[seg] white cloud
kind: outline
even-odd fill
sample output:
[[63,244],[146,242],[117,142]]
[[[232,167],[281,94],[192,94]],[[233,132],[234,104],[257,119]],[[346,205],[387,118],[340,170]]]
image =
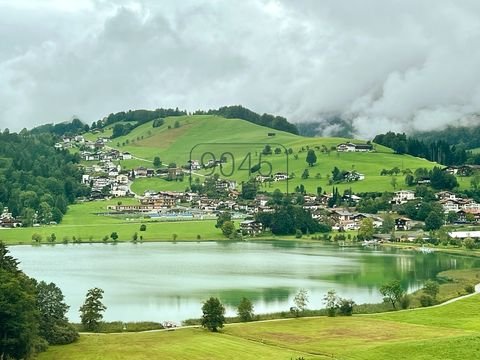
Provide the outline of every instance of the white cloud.
[[456,122],[469,123],[476,118],[468,115],[480,109],[480,56],[480,3],[474,0],[456,1],[452,0],[396,1],[370,0],[349,2],[328,0],[318,1],[247,0],[242,2],[208,1],[114,1],[100,0],[67,2],[55,1],[24,1],[0,2],[2,17],[0,32],[7,35],[0,45],[0,125],[17,130],[22,127],[67,120],[76,115],[89,123],[113,112],[137,108],[178,107],[193,110],[232,104],[242,104],[256,111],[276,113],[297,122],[322,119],[325,114],[336,114],[352,122],[360,135],[366,137],[384,130],[410,131],[437,128]]

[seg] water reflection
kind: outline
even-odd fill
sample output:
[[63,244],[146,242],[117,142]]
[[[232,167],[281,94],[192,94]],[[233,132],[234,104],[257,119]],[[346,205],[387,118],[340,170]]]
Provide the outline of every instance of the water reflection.
[[119,244],[115,246],[100,244],[87,245],[25,246],[11,247],[11,253],[21,261],[21,267],[30,275],[40,280],[53,281],[62,289],[70,306],[69,318],[78,322],[78,310],[88,289],[96,286],[105,289],[106,319],[128,321],[150,320],[157,321],[170,320],[179,321],[201,315],[201,303],[210,296],[218,296],[227,305],[228,315],[233,315],[241,297],[252,299],[257,312],[287,311],[292,304],[295,293],[302,287],[309,291],[311,308],[321,308],[323,295],[330,289],[335,289],[340,296],[352,298],[358,303],[380,301],[379,286],[392,279],[398,279],[411,290],[417,289],[427,279],[444,270],[476,267],[480,267],[480,260],[441,253],[425,254],[391,248],[338,248],[315,243],[304,243],[289,241],[271,242],[215,242]]

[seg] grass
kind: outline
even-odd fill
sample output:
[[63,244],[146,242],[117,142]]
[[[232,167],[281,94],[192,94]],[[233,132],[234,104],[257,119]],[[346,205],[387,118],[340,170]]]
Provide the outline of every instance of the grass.
[[480,357],[480,294],[442,307],[387,313],[375,315],[330,318],[326,317],[304,318],[227,325],[220,333],[211,333],[201,329],[194,328],[148,333],[96,335],[82,335],[79,342],[64,346],[53,346],[46,352],[39,356],[39,360],[70,359],[74,360],[93,359],[118,359],[122,358],[149,359],[157,358],[174,359],[293,359],[301,357],[305,359],[367,359],[371,360],[390,359],[476,359]]
[[[239,169],[242,161],[246,160],[241,169],[246,169],[264,160],[272,164],[272,173],[287,171],[286,155],[282,153],[277,155],[260,156],[265,144],[271,144],[272,150],[281,145],[294,151],[289,157],[288,174],[294,173],[295,177],[289,181],[289,192],[293,191],[296,186],[303,184],[308,192],[315,193],[318,186],[329,191],[328,177],[335,166],[344,170],[355,170],[366,175],[366,180],[351,183],[337,184],[340,191],[351,188],[355,192],[380,191],[391,191],[395,190],[391,184],[391,176],[379,176],[383,168],[390,169],[394,167],[414,170],[420,167],[432,168],[436,163],[406,155],[395,155],[391,149],[378,145],[374,153],[338,153],[332,150],[328,155],[316,149],[317,163],[309,168],[306,162],[307,147],[314,149],[324,145],[329,149],[342,142],[352,140],[341,138],[308,138],[256,125],[240,119],[227,119],[210,115],[198,115],[166,118],[165,125],[153,129],[151,121],[134,129],[130,134],[112,140],[109,145],[123,151],[130,151],[135,157],[152,161],[158,155],[164,164],[174,162],[178,165],[185,165],[190,158],[191,149],[197,146],[192,152],[192,159],[200,160],[204,153],[211,152],[218,160],[226,151],[232,154],[235,162],[234,171],[231,177],[239,183],[248,179],[248,171]],[[184,191],[189,179],[183,182],[169,182],[159,179],[136,179],[133,185],[134,191],[141,193],[144,189],[161,190],[173,190]],[[141,165],[148,166],[147,162],[140,160],[129,160],[121,163],[123,167],[129,168]],[[286,192],[286,182],[278,182],[263,189],[270,192],[278,188]],[[229,155],[223,173],[230,173],[233,162]],[[405,188],[403,176],[398,176],[396,189]],[[311,176],[307,179],[302,179],[301,175],[306,168]],[[269,173],[268,165],[264,164],[261,171],[265,173]],[[200,171],[193,177],[201,177],[209,172]],[[175,121],[179,121],[180,127],[174,128]],[[274,137],[267,136],[272,132],[276,133]],[[210,159],[210,155],[206,155],[205,162]],[[244,146],[238,143],[249,143]],[[250,152],[250,159],[246,158]],[[107,129],[104,134],[109,134]]]
[[[117,232],[119,236],[118,241],[131,241],[134,233],[137,232],[138,236],[142,236],[144,241],[173,241],[173,234],[177,234],[176,241],[189,241],[198,240],[196,235],[200,235],[202,240],[226,240],[220,230],[215,228],[216,220],[181,221],[143,222],[136,220],[131,222],[104,224],[85,224],[79,223],[75,225],[65,225],[47,226],[35,228],[28,228],[6,229],[0,231],[0,240],[4,242],[8,245],[19,244],[32,244],[32,234],[37,233],[43,236],[42,243],[47,243],[46,237],[54,233],[56,236],[56,242],[61,243],[66,236],[69,243],[73,241],[73,236],[78,240],[80,238],[82,242],[101,242],[105,235],[109,236],[113,232]],[[140,226],[144,222],[147,226],[147,231],[139,231]]]

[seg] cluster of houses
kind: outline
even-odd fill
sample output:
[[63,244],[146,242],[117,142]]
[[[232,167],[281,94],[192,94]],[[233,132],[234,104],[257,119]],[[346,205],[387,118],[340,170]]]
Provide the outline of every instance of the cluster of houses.
[[436,196],[440,204],[443,206],[445,213],[455,212],[458,216],[458,222],[463,223],[472,221],[476,222],[480,222],[480,204],[474,200],[469,198],[462,198],[451,192],[447,191],[443,191],[436,194]]

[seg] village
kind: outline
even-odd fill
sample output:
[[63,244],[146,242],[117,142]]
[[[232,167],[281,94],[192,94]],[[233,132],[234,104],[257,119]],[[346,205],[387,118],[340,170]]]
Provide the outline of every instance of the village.
[[[108,147],[109,139],[100,137],[94,142],[85,140],[83,136],[76,136],[71,138],[64,137],[62,142],[55,144],[56,149],[78,148],[84,172],[81,182],[90,188],[90,197],[85,201],[98,201],[115,198],[119,198],[118,204],[106,206],[103,216],[122,216],[147,218],[151,220],[162,220],[215,219],[219,213],[228,211],[238,224],[238,231],[244,235],[255,236],[267,231],[260,222],[255,220],[257,214],[275,212],[271,194],[258,192],[253,199],[244,199],[237,183],[232,180],[215,177],[209,183],[220,196],[210,196],[200,191],[158,191],[148,190],[141,194],[134,194],[131,190],[131,182],[138,178],[149,177],[158,177],[173,181],[181,181],[191,171],[196,171],[203,168],[196,159],[181,167],[137,167],[133,169],[122,169],[117,160],[129,160],[133,158],[133,154]],[[413,190],[398,190],[390,194],[389,201],[392,210],[372,213],[357,211],[356,208],[362,197],[352,194],[344,194],[339,204],[332,204],[332,198],[336,194],[296,194],[294,201],[312,214],[313,219],[330,226],[333,232],[354,232],[359,230],[364,219],[370,219],[377,230],[382,228],[386,212],[393,218],[397,239],[412,241],[419,235],[413,232],[402,236],[398,234],[415,230],[422,230],[424,222],[411,219],[395,210],[409,202],[417,202],[421,200]],[[469,198],[461,197],[451,191],[440,191],[435,194],[435,202],[442,206],[445,219],[449,218],[451,224],[478,224],[480,220],[480,204]],[[338,152],[365,152],[374,150],[371,144],[342,143],[337,146]],[[15,219],[6,207],[0,216],[0,228],[22,227],[21,219]],[[289,175],[285,173],[276,173],[269,177],[256,176],[255,181],[259,183],[270,181],[275,182],[287,180]],[[133,197],[138,203],[123,204],[120,198]],[[377,237],[383,240],[391,239],[389,234]],[[467,170],[446,168],[448,172]],[[197,185],[201,187],[207,186],[205,182]]]

